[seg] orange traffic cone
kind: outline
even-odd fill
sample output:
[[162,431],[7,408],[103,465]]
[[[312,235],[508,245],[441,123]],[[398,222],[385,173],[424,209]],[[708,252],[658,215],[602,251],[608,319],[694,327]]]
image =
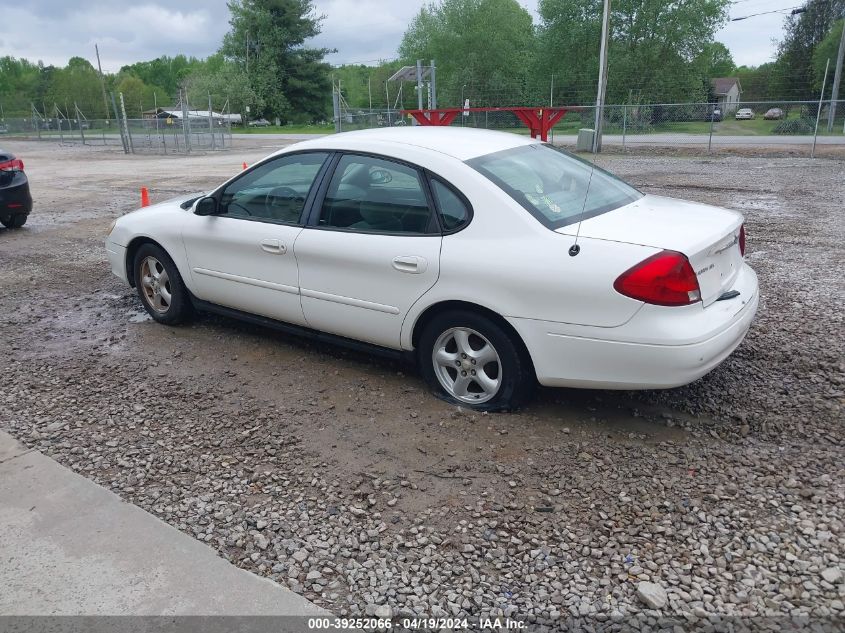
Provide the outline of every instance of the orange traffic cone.
[[247,168],[248,167],[246,162],[243,162],[242,166],[242,170],[246,170]]
[[150,205],[150,201],[148,189],[145,187],[141,187],[141,207],[145,207]]

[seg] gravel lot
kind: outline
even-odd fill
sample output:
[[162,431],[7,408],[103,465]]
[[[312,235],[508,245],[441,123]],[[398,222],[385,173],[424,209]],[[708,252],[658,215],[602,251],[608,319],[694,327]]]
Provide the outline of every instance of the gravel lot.
[[338,614],[512,615],[556,628],[560,617],[582,616],[601,621],[676,615],[845,617],[845,450],[842,423],[845,394],[845,280],[845,161],[837,159],[644,157],[604,156],[600,162],[645,191],[727,206],[746,213],[750,262],[760,275],[762,298],[758,317],[741,348],[712,374],[680,390],[629,393],[542,389],[533,405],[516,414],[476,415],[433,398],[410,368],[217,317],[204,317],[190,327],[166,328],[148,320],[135,293],[110,275],[101,242],[112,219],[138,205],[138,186],[149,186],[154,200],[208,188],[271,150],[250,139],[230,153],[190,158],[130,156],[98,149],[7,143],[26,163],[37,207],[23,231],[0,231],[0,312],[2,316],[0,428],[211,546],[238,566],[272,578]]

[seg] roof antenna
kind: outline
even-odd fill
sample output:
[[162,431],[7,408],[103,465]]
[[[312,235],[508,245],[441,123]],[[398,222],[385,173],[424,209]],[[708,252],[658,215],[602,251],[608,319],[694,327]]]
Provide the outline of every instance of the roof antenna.
[[580,232],[581,224],[585,210],[588,196],[595,167],[595,163],[592,162],[587,188],[585,194],[581,212],[579,213],[578,224],[574,243],[569,248],[568,252],[571,257],[575,257],[579,254],[581,249],[578,243]]

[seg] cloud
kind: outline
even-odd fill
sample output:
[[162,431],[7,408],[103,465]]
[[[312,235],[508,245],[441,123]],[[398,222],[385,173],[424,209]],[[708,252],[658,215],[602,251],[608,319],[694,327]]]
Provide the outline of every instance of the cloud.
[[180,53],[205,57],[214,52],[219,46],[223,36],[228,29],[228,12],[221,0],[222,10],[215,10],[212,2],[204,7],[175,9],[151,3],[123,7],[119,4],[78,6],[77,10],[37,13],[27,6],[3,9],[3,22],[0,26],[0,53],[35,60],[43,60],[45,64],[64,65],[71,56],[79,56],[95,61],[94,44],[99,44],[104,70],[115,72],[123,65],[157,57],[163,54],[174,55]]
[[[0,23],[0,55],[10,55],[62,66],[71,56],[82,56],[94,62],[94,43],[99,44],[105,70],[114,72],[124,65],[165,55],[183,54],[204,57],[217,51],[229,26],[229,13],[225,0],[181,0],[177,3],[149,0],[140,4],[126,0],[90,3],[86,0],[28,0],[28,2],[3,7]],[[316,13],[325,15],[321,34],[308,44],[338,50],[327,58],[331,63],[366,62],[395,58],[402,36],[410,22],[427,0],[315,0]],[[729,46],[737,64],[758,64],[770,59],[775,51],[770,39],[781,36],[783,15],[774,14],[731,23],[717,34],[717,39]],[[519,0],[521,4],[536,18],[537,0]],[[748,6],[770,0],[752,0]]]

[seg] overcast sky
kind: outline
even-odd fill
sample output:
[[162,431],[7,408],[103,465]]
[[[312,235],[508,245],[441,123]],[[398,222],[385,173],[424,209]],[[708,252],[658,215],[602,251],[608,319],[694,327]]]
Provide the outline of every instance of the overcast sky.
[[[113,72],[128,63],[181,53],[203,57],[215,52],[228,28],[227,0],[181,0],[177,3],[160,0],[28,0],[20,3],[4,2],[0,24],[0,54],[43,61],[47,64],[64,65],[71,56],[85,57],[95,63],[94,44],[99,43],[104,70]],[[315,0],[318,11],[326,16],[322,26],[323,31],[313,44],[339,50],[328,58],[334,64],[353,62],[373,63],[378,60],[393,58],[406,26],[425,1],[421,0]],[[772,40],[781,37],[784,14],[778,13],[730,23],[715,37],[730,49],[737,64],[757,65],[770,60],[776,51]],[[731,7],[732,18],[797,5],[801,0],[740,0]],[[536,17],[537,0],[519,0]]]

